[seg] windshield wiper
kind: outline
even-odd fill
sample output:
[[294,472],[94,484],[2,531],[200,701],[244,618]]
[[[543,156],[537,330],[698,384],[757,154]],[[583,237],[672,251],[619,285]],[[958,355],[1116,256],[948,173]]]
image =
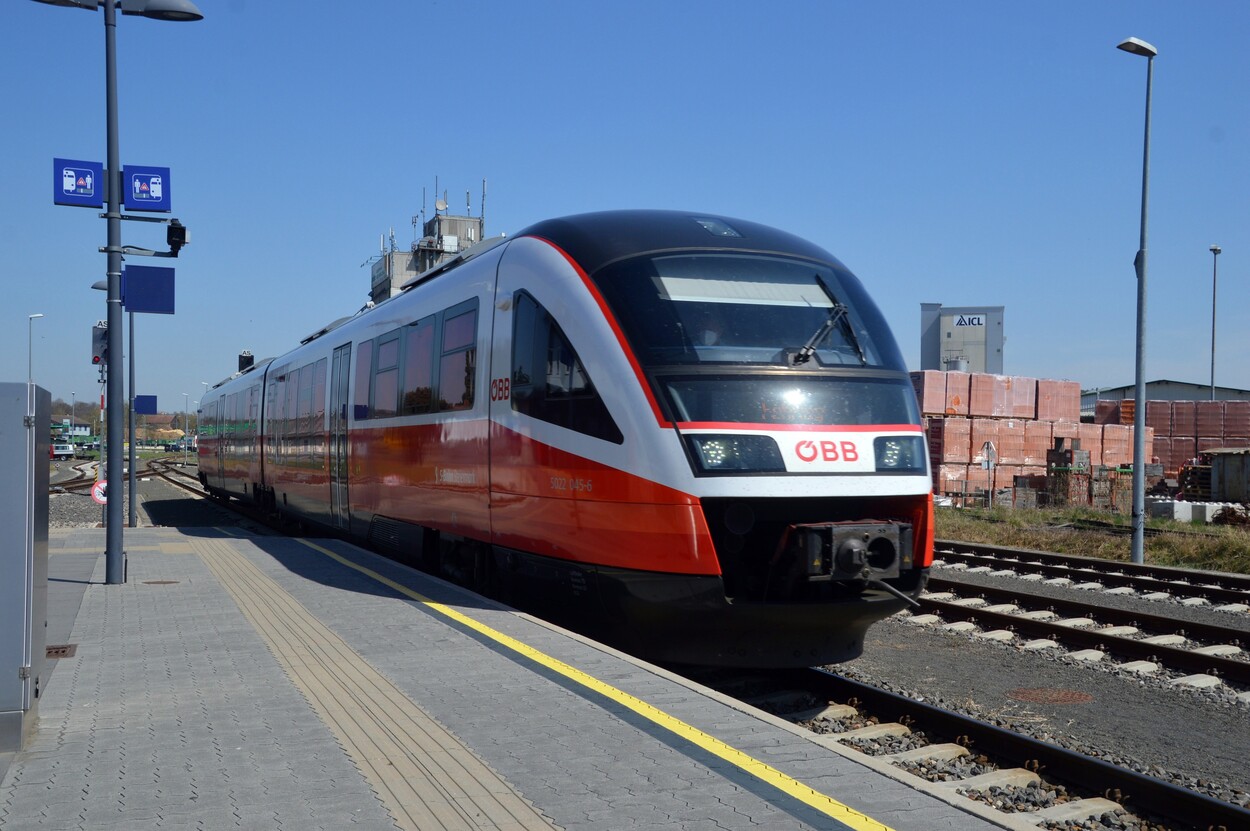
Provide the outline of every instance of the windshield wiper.
[[849,344],[854,347],[862,365],[867,363],[865,354],[849,320],[849,308],[838,300],[819,275],[814,275],[816,280],[833,304],[828,318],[816,332],[793,357],[793,365],[797,366],[808,362],[816,350],[817,345],[837,326],[841,323],[843,332]]

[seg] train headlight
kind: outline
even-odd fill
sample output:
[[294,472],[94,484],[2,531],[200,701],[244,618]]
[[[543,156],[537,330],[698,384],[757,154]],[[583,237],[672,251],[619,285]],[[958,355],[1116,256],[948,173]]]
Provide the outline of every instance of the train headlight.
[[785,464],[774,438],[762,435],[716,435],[702,434],[687,436],[687,441],[699,471],[703,473],[741,472],[748,473],[785,472]]
[[874,449],[876,470],[880,472],[893,472],[926,473],[925,459],[926,449],[924,439],[920,436],[884,436],[874,439]]

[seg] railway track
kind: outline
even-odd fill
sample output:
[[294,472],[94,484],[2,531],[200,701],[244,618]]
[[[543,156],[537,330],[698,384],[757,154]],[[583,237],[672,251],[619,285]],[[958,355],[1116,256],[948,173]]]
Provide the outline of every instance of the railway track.
[[920,599],[922,614],[910,617],[911,622],[937,624],[951,628],[975,631],[976,636],[1010,642],[1021,636],[1034,639],[1025,648],[1042,649],[1062,645],[1074,650],[1083,650],[1078,660],[1100,660],[1108,654],[1127,659],[1121,668],[1140,674],[1151,674],[1164,667],[1193,675],[1180,680],[1192,686],[1212,686],[1225,682],[1250,690],[1250,663],[1242,643],[1247,636],[1244,630],[1107,607],[1103,605],[1026,594],[1019,591],[970,585],[936,578],[930,581],[931,592]]
[[190,473],[185,467],[168,459],[157,459],[149,460],[148,471],[151,475],[155,475],[176,486],[191,493],[208,498],[210,497],[199,481],[198,475]]
[[95,481],[96,462],[80,462],[71,466],[74,473],[72,478],[62,480],[50,485],[49,489],[50,493],[73,492],[88,490],[92,487]]
[[998,808],[1016,820],[1004,819],[1004,825],[1021,828],[1048,823],[1087,823],[1114,815],[1117,825],[1076,825],[1067,827],[1229,830],[1250,828],[1250,810],[1189,789],[948,710],[816,668],[745,677],[710,673],[694,680],[815,732],[818,743],[856,749],[897,768],[899,775],[916,775],[939,784],[951,800],[961,796]]

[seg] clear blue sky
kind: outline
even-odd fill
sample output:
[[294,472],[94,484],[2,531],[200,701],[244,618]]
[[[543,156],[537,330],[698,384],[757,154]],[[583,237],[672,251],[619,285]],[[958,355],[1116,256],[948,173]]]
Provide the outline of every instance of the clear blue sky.
[[[1146,61],[1114,48],[1131,35],[1156,45],[1151,166],[1147,377],[1206,383],[1209,379],[1212,243],[1220,243],[1217,384],[1250,389],[1250,4],[1244,1],[923,2],[608,0],[282,2],[197,0],[206,19],[188,25],[119,17],[121,162],[170,167],[174,211],[193,236],[177,265],[177,315],[137,315],[138,390],[172,413],[233,370],[240,349],[270,357],[367,300],[370,259],[388,228],[407,247],[425,187],[432,204],[435,176],[457,211],[470,191],[475,215],[486,178],[486,233],[513,233],[539,219],[598,209],[649,207],[714,212],[784,227],[825,247],[858,274],[881,305],[912,368],[918,368],[920,303],[1005,306],[1007,373],[1078,380],[1084,388],[1132,384]],[[105,223],[95,210],[52,205],[51,158],[105,159],[103,14],[10,0],[0,34],[5,163],[0,171],[3,300],[0,380],[24,380],[32,313],[35,380],[66,401],[99,396],[89,358],[89,327],[105,315],[104,293],[89,288],[105,274]],[[163,249],[159,227],[125,223],[124,243]],[[169,265],[170,261],[130,258],[132,264]]]

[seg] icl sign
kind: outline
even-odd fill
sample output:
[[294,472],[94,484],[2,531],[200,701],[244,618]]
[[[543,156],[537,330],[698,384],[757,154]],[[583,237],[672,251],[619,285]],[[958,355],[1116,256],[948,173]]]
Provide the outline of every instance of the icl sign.
[[955,327],[978,326],[985,326],[984,316],[980,315],[959,315],[955,322]]

